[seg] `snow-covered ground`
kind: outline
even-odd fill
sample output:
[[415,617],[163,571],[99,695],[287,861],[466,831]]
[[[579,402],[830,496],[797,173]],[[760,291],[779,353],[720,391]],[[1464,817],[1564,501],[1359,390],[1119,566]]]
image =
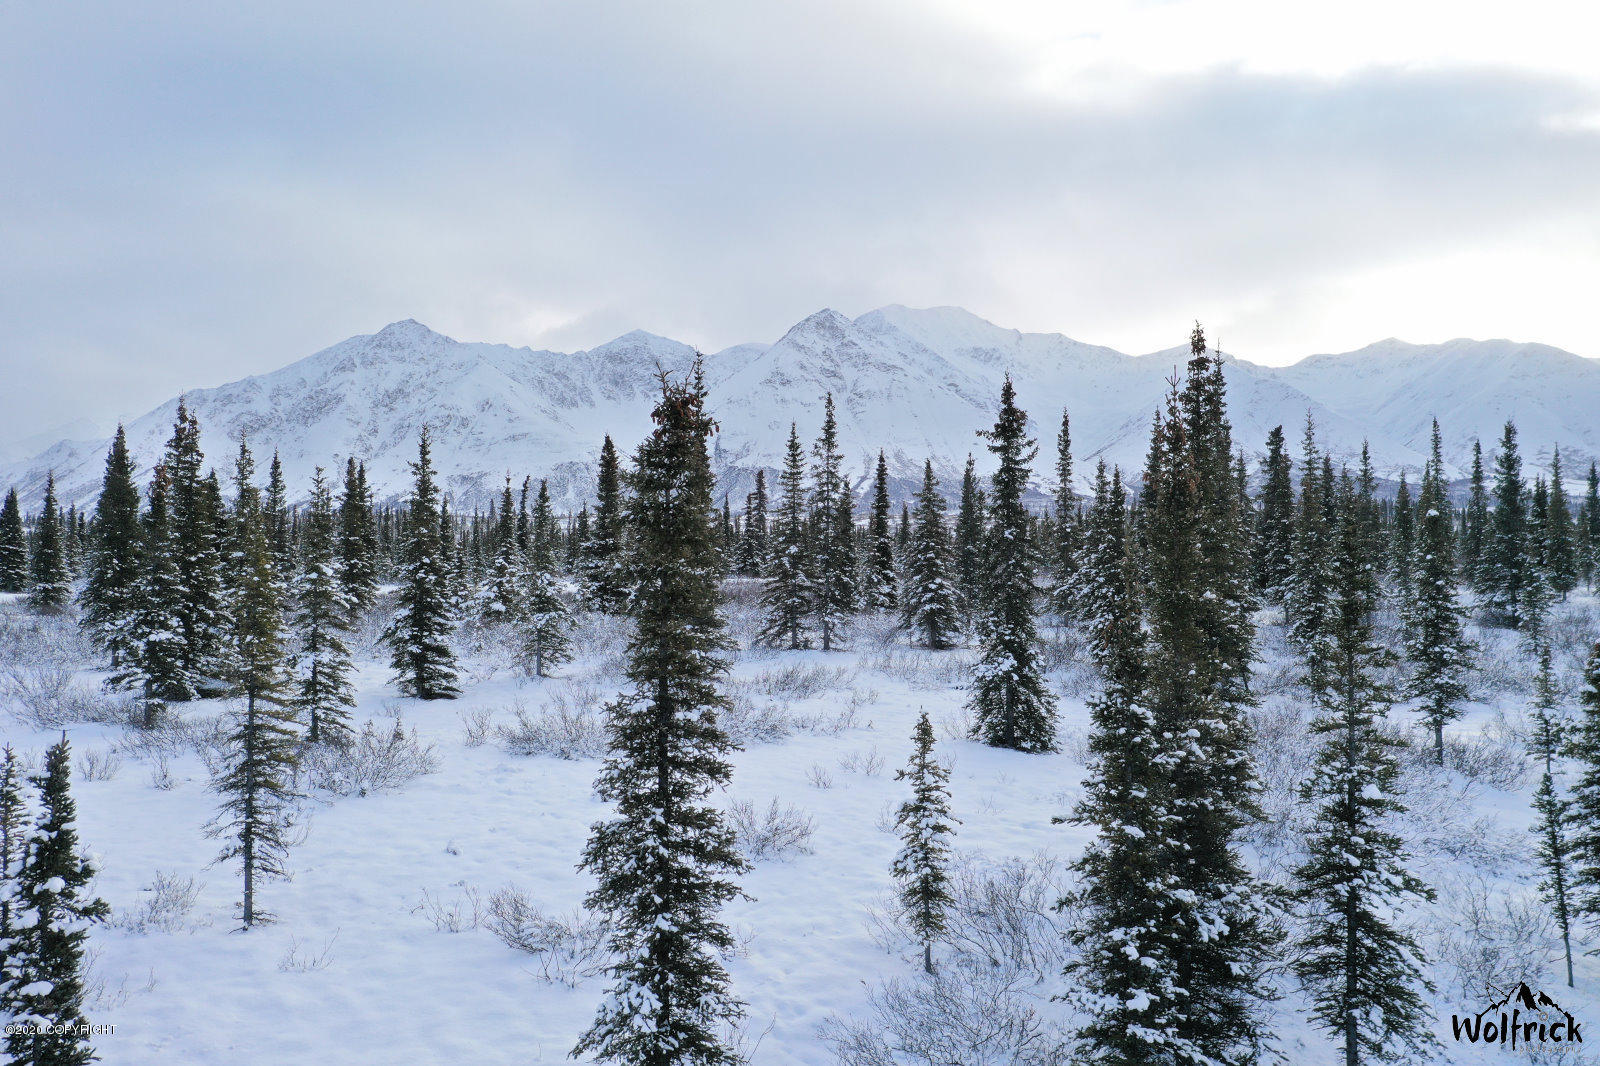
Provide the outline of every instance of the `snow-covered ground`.
[[[593,1014],[605,978],[579,975],[582,964],[512,949],[492,932],[491,897],[511,885],[547,915],[572,918],[591,882],[574,868],[591,824],[607,813],[591,791],[599,759],[514,755],[493,732],[479,744],[469,734],[556,706],[582,710],[616,691],[623,633],[614,621],[585,619],[575,661],[544,682],[522,678],[493,641],[468,642],[461,699],[430,704],[398,698],[368,630],[355,717],[389,731],[396,717],[435,753],[437,770],[392,790],[343,797],[319,791],[306,806],[302,841],[292,852],[293,881],[265,885],[260,897],[278,921],[242,934],[232,917],[240,886],[234,868],[209,865],[219,846],[202,831],[216,804],[198,742],[177,742],[165,757],[120,724],[67,723],[80,771],[90,753],[121,752],[111,778],[75,780],[82,836],[100,868],[95,889],[113,906],[114,921],[93,933],[94,1021],[117,1027],[96,1043],[105,1064],[492,1063],[562,1062]],[[739,752],[729,800],[793,808],[814,827],[803,848],[758,860],[741,882],[749,897],[727,910],[742,945],[729,965],[736,990],[749,1004],[748,1040],[756,1063],[835,1062],[824,1028],[831,1017],[867,1022],[882,981],[917,990],[916,952],[887,929],[893,809],[906,794],[893,772],[906,761],[914,718],[926,708],[939,731],[938,755],[949,764],[964,867],[978,882],[1008,861],[1037,883],[1061,881],[1087,830],[1051,823],[1079,797],[1092,677],[1074,640],[1047,630],[1060,700],[1061,753],[1031,756],[988,749],[963,737],[967,651],[924,653],[880,622],[861,622],[847,652],[738,652],[731,679],[742,721],[789,734]],[[1504,634],[1482,634],[1487,696],[1455,729],[1474,773],[1408,770],[1420,813],[1402,823],[1441,902],[1409,918],[1433,955],[1442,1062],[1504,1062],[1509,1053],[1473,1051],[1449,1040],[1450,1013],[1475,1013],[1490,1001],[1461,987],[1476,976],[1525,977],[1580,1018],[1600,1027],[1600,962],[1580,957],[1575,993],[1558,979],[1546,910],[1536,899],[1528,776],[1509,729],[1523,716],[1533,668]],[[1251,851],[1270,873],[1294,861],[1293,779],[1309,754],[1276,627],[1263,627],[1261,750],[1269,823]],[[34,624],[12,597],[0,601],[0,665],[54,658],[75,668],[70,690],[85,713],[106,708],[81,647],[56,623]],[[1045,1026],[1063,1023],[1052,923],[1071,920],[1020,904],[1042,952],[1035,982],[1026,959],[1002,960],[1022,973],[1013,997]],[[1334,1047],[1304,1021],[1304,1000],[1286,981],[1274,1028],[1290,1063],[1333,1062]],[[146,931],[133,930],[157,872],[199,885],[192,908]],[[1593,633],[1594,601],[1584,596],[1560,607],[1563,680],[1571,684]],[[13,679],[0,718],[0,737],[35,760],[60,730],[30,724]],[[752,613],[746,590],[730,608],[733,634],[747,647]],[[225,707],[194,703],[181,716],[196,726]],[[1489,907],[1473,926],[1465,910],[1478,894]],[[975,906],[971,928],[982,932],[989,908]]]

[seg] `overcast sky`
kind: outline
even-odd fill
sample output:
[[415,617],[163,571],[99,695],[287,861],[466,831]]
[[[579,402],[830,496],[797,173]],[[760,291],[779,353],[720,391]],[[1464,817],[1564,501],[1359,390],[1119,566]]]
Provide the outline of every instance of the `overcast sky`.
[[1416,341],[1509,335],[1600,357],[1600,69],[1592,53],[1600,25],[1586,3],[1359,0],[1324,5],[1248,0],[1022,2],[1018,0],[621,3],[474,2],[86,3],[0,0],[0,441],[48,430],[80,415],[105,426],[184,390],[271,369],[349,336],[410,316],[452,336],[571,350],[641,327],[711,349],[770,339],[824,305],[854,316],[881,304],[961,305],[998,323],[1144,352],[1181,343],[1197,317],[1237,355],[1272,364],[1394,336]]

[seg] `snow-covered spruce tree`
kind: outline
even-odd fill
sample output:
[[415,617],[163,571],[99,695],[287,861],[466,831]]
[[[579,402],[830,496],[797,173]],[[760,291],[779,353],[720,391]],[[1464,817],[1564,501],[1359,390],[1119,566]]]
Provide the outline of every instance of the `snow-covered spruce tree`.
[[909,780],[913,795],[897,809],[896,822],[903,844],[890,869],[899,884],[899,900],[907,925],[922,945],[925,973],[934,974],[933,945],[946,931],[946,910],[952,901],[949,891],[948,867],[951,849],[947,838],[953,834],[955,820],[950,811],[949,770],[934,757],[935,738],[926,710],[922,711],[913,732],[913,751],[906,768],[897,771],[896,780]]
[[1587,481],[1584,501],[1580,508],[1578,537],[1581,570],[1586,586],[1593,590],[1594,577],[1600,555],[1600,468],[1595,461],[1591,460]]
[[766,587],[762,598],[765,620],[758,639],[768,647],[798,649],[810,647],[810,618],[815,589],[806,498],[804,456],[795,425],[791,424],[784,466],[779,479],[780,496],[770,529]]
[[1464,512],[1461,542],[1461,561],[1463,573],[1469,585],[1475,590],[1479,587],[1480,570],[1484,560],[1484,552],[1490,536],[1490,522],[1489,499],[1482,457],[1481,441],[1474,439],[1469,485],[1469,498]]
[[31,827],[31,813],[24,793],[19,762],[12,747],[7,743],[0,761],[0,1019],[12,1020],[18,1012],[16,992],[19,986],[16,962],[23,957],[21,937],[32,926],[33,918],[20,899],[21,876],[26,859],[26,843]]
[[30,560],[30,588],[27,601],[30,608],[39,613],[53,614],[65,611],[72,602],[71,580],[64,549],[59,509],[52,472],[47,477],[42,513],[36,525],[32,556]]
[[995,427],[982,433],[1000,466],[992,479],[984,596],[978,625],[979,655],[968,705],[974,714],[973,735],[992,746],[1030,752],[1052,751],[1055,747],[1055,705],[1038,660],[1038,638],[1035,622],[1034,550],[1030,542],[1028,517],[1022,499],[1037,446],[1027,434],[1027,415],[1016,405],[1014,389],[1008,374],[1003,384]]
[[764,469],[756,469],[754,489],[746,498],[738,555],[738,571],[741,576],[753,578],[762,576],[766,569],[768,553],[768,499]]
[[364,466],[351,457],[347,461],[337,514],[337,572],[342,596],[353,625],[370,611],[376,599],[378,584],[379,551],[378,532]]
[[18,593],[26,590],[28,581],[28,547],[26,533],[17,490],[10,487],[0,510],[0,592]]
[[524,562],[516,537],[516,514],[514,509],[510,474],[506,475],[499,509],[496,513],[492,541],[492,559],[477,592],[477,614],[480,620],[490,625],[508,622],[519,616],[523,597],[522,581]]
[[899,605],[898,578],[891,525],[887,466],[884,453],[880,450],[874,477],[872,502],[867,530],[867,552],[863,606],[874,610],[893,611]]
[[734,943],[719,910],[740,893],[731,876],[745,869],[731,830],[707,799],[732,777],[728,756],[736,747],[719,722],[728,645],[719,608],[718,555],[714,528],[707,440],[716,427],[704,409],[704,383],[698,371],[686,384],[663,380],[652,433],[639,447],[631,474],[627,516],[633,572],[640,578],[629,608],[636,621],[627,670],[632,689],[616,701],[607,717],[610,752],[596,785],[601,797],[616,804],[615,817],[594,826],[581,865],[599,881],[586,903],[612,918],[611,988],[573,1054],[591,1054],[602,1061],[653,1066],[716,1066],[738,1062],[722,1031],[743,1016],[743,1005],[731,995],[722,957]]
[[523,666],[536,677],[547,677],[549,669],[570,659],[570,641],[571,615],[562,592],[556,561],[559,533],[553,512],[546,481],[541,480],[531,522],[531,542],[525,565],[523,605],[518,623],[521,634]]
[[331,495],[320,466],[314,472],[311,495],[300,540],[302,561],[294,586],[294,625],[298,641],[296,704],[307,727],[307,741],[341,744],[352,737],[348,711],[355,703],[350,674],[353,668],[347,641],[350,614],[339,581],[336,547],[337,533]]
[[76,808],[70,792],[71,766],[69,744],[64,736],[47,750],[43,772],[30,778],[39,795],[38,817],[28,834],[25,861],[17,878],[15,906],[29,924],[15,938],[16,950],[9,955],[4,966],[13,973],[13,1021],[29,1026],[32,1032],[15,1031],[5,1038],[11,1062],[42,1066],[77,1066],[95,1061],[86,1029],[84,974],[88,927],[110,914],[107,905],[87,891],[95,870],[79,850],[76,826]]
[[840,521],[841,501],[848,501],[852,489],[843,474],[833,400],[830,392],[825,398],[823,426],[813,449],[811,512],[812,531],[813,587],[811,610],[823,651],[833,650],[854,607],[853,575],[855,558],[852,525]]
[[278,453],[275,449],[269,466],[267,488],[262,501],[262,510],[270,553],[280,584],[287,589],[291,585],[297,572],[296,551],[293,527],[293,518],[288,504],[287,487]]
[[1404,471],[1402,470],[1393,507],[1389,553],[1389,572],[1393,583],[1394,599],[1403,612],[1412,599],[1412,587],[1413,565],[1416,546],[1416,515],[1410,488]]
[[622,486],[617,453],[611,437],[606,435],[601,449],[596,490],[597,504],[590,523],[589,536],[583,547],[580,570],[587,606],[606,613],[622,613],[626,608],[628,585],[623,565],[625,544]]
[[1395,924],[1395,910],[1409,901],[1432,899],[1432,892],[1406,868],[1409,859],[1402,839],[1389,828],[1392,817],[1404,809],[1399,793],[1398,739],[1382,730],[1382,717],[1391,699],[1378,674],[1391,656],[1374,641],[1371,617],[1379,594],[1359,523],[1357,495],[1347,474],[1338,487],[1338,514],[1329,551],[1333,559],[1330,677],[1311,728],[1322,740],[1311,777],[1302,788],[1303,799],[1315,807],[1304,862],[1295,870],[1296,894],[1308,926],[1293,969],[1310,993],[1313,1020],[1341,1040],[1347,1066],[1366,1060],[1386,1061],[1405,1051],[1421,1051],[1429,1042],[1424,991],[1430,991],[1417,943]]
[[391,663],[400,689],[405,695],[427,700],[458,696],[455,652],[450,641],[457,621],[450,589],[453,578],[441,546],[441,508],[431,460],[429,434],[425,426],[419,437],[419,459],[411,465],[414,484],[405,519],[397,613],[383,635],[392,653]]
[[1526,583],[1534,573],[1527,540],[1529,494],[1522,480],[1522,468],[1517,446],[1517,432],[1514,423],[1507,421],[1495,465],[1494,507],[1489,516],[1489,530],[1478,565],[1478,592],[1480,605],[1491,622],[1516,628],[1522,625],[1522,602]]
[[1050,610],[1059,619],[1075,618],[1079,592],[1077,577],[1080,534],[1074,485],[1069,412],[1063,408],[1061,423],[1057,436],[1056,489],[1054,500],[1054,524],[1050,546],[1051,603]]
[[977,478],[973,456],[969,454],[965,465],[954,530],[954,580],[959,593],[962,613],[970,626],[978,617],[984,596],[985,570],[984,550],[986,498]]
[[295,796],[293,782],[298,734],[296,715],[286,690],[283,596],[271,550],[267,516],[262,512],[258,490],[249,483],[248,451],[242,450],[237,479],[237,499],[232,518],[230,562],[231,673],[244,704],[232,713],[224,760],[211,785],[222,798],[218,811],[207,828],[208,835],[225,840],[217,862],[239,861],[243,879],[240,915],[243,929],[270,918],[256,904],[257,881],[286,876],[287,828]]
[[1572,893],[1573,825],[1574,806],[1562,794],[1556,782],[1558,771],[1556,760],[1562,751],[1566,724],[1557,709],[1558,697],[1552,669],[1549,647],[1541,648],[1529,753],[1544,764],[1540,784],[1534,796],[1533,805],[1537,818],[1531,829],[1538,841],[1536,855],[1543,877],[1539,889],[1562,936],[1568,987],[1573,987],[1573,964],[1570,929],[1574,918]]
[[1545,533],[1544,564],[1547,581],[1554,592],[1564,601],[1577,584],[1580,576],[1574,525],[1569,501],[1566,493],[1559,446],[1553,449]]
[[1458,718],[1468,694],[1466,679],[1471,668],[1471,646],[1464,635],[1465,609],[1457,598],[1453,525],[1442,461],[1438,421],[1433,422],[1431,458],[1424,473],[1417,509],[1414,579],[1404,614],[1406,620],[1405,653],[1413,671],[1404,691],[1405,697],[1419,701],[1419,711],[1433,736],[1436,762],[1443,766],[1443,725]]
[[1269,602],[1282,603],[1293,568],[1296,512],[1292,476],[1292,464],[1286,450],[1282,425],[1268,432],[1265,478],[1260,495],[1254,542],[1255,568],[1258,589]]
[[172,435],[162,460],[166,471],[171,534],[169,543],[177,573],[177,619],[182,640],[183,669],[197,686],[215,687],[226,648],[228,627],[222,589],[223,571],[222,546],[227,520],[217,479],[202,475],[204,457],[199,447],[200,433],[199,423],[180,398]]
[[1580,715],[1566,735],[1565,753],[1577,763],[1578,776],[1569,795],[1575,830],[1571,840],[1572,870],[1572,910],[1593,927],[1600,927],[1600,643],[1596,643],[1586,663]]
[[93,542],[88,559],[87,578],[79,597],[83,626],[108,655],[114,672],[134,653],[132,619],[138,604],[143,565],[139,519],[140,497],[123,429],[120,425],[108,454],[102,489],[96,507]]
[[1287,584],[1286,611],[1290,641],[1306,660],[1307,681],[1314,690],[1320,687],[1324,664],[1323,653],[1330,592],[1329,558],[1325,546],[1331,533],[1332,511],[1332,487],[1331,464],[1317,451],[1313,423],[1308,415],[1303,444],[1302,471],[1294,537],[1293,569]]
[[142,572],[129,625],[132,652],[108,680],[108,686],[139,692],[145,729],[157,725],[167,702],[194,699],[197,681],[185,665],[185,650],[180,620],[183,595],[174,553],[169,504],[170,483],[165,465],[155,467],[140,528]]
[[[1203,497],[1217,485],[1196,467],[1213,459],[1210,442],[1189,443],[1193,406],[1174,390],[1153,435],[1144,488],[1144,594],[1147,634],[1141,703],[1151,717],[1153,734],[1164,741],[1159,816],[1167,843],[1161,858],[1170,880],[1162,898],[1177,1002],[1171,1005],[1172,1040],[1217,1062],[1253,1062],[1263,1038],[1262,999],[1269,994],[1258,973],[1275,940],[1260,888],[1239,857],[1238,835],[1260,815],[1238,668],[1249,665],[1249,628],[1235,628],[1237,603],[1214,562],[1233,550],[1204,544],[1201,536],[1240,537],[1243,531],[1217,519],[1222,506]],[[1218,430],[1202,425],[1202,432],[1214,442]],[[1230,478],[1222,489],[1236,499]]]
[[902,623],[925,648],[940,650],[951,648],[960,626],[958,594],[950,575],[950,541],[945,525],[945,502],[933,473],[931,461],[925,461],[924,479],[918,495],[914,530],[907,549],[905,588]]
[[[1174,843],[1165,837],[1171,802],[1166,778],[1172,764],[1172,737],[1157,732],[1154,717],[1142,702],[1144,650],[1137,568],[1126,532],[1125,498],[1118,470],[1107,480],[1103,461],[1097,469],[1095,501],[1087,517],[1082,559],[1087,620],[1104,686],[1091,704],[1090,757],[1083,798],[1066,821],[1093,829],[1096,835],[1074,865],[1078,887],[1057,905],[1078,915],[1065,934],[1073,949],[1064,972],[1069,990],[1064,997],[1075,1006],[1079,1020],[1075,1034],[1080,1061],[1105,1064],[1164,1063],[1191,1060],[1198,1050],[1182,1030],[1183,990],[1175,985],[1177,939],[1172,923],[1171,894],[1178,887],[1168,863]],[[1148,472],[1155,473],[1164,459],[1156,458]]]

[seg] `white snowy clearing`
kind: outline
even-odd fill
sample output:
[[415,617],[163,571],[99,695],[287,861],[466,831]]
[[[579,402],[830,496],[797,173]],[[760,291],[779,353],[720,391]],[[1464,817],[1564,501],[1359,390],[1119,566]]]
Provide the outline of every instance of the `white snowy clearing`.
[[[463,695],[457,701],[424,703],[396,697],[371,619],[358,642],[360,703],[353,717],[387,739],[396,720],[431,752],[433,772],[348,795],[312,789],[288,882],[265,883],[260,896],[276,923],[237,933],[238,871],[210,863],[219,845],[202,833],[217,801],[209,788],[210,726],[226,706],[201,702],[175,708],[182,721],[151,735],[118,723],[119,698],[101,691],[91,652],[70,620],[31,617],[16,597],[0,597],[0,735],[35,765],[63,728],[73,743],[80,830],[114,917],[93,932],[89,1020],[116,1027],[94,1043],[107,1066],[564,1062],[605,989],[593,924],[579,909],[591,881],[574,868],[590,825],[606,813],[593,794],[603,704],[619,687],[624,622],[584,615],[573,643],[580,656],[550,681],[523,678],[492,634],[462,633]],[[966,1046],[938,1062],[1045,1063],[1071,1020],[1051,997],[1061,989],[1060,915],[1050,909],[1088,830],[1051,823],[1079,798],[1093,671],[1073,634],[1046,627],[1046,658],[1060,703],[1061,752],[1035,756],[989,749],[965,738],[965,689],[972,652],[915,650],[884,621],[857,622],[848,652],[749,651],[755,613],[748,583],[732,582],[727,616],[739,646],[729,684],[743,741],[727,802],[748,814],[753,868],[741,881],[750,898],[727,910],[741,947],[729,964],[736,992],[750,1005],[744,1041],[754,1063],[834,1063],[838,1037],[940,1040],[937,1021],[984,1000],[987,1050]],[[1449,1017],[1488,1006],[1485,982],[1506,988],[1525,978],[1583,1021],[1600,1026],[1600,962],[1580,957],[1576,992],[1563,986],[1555,926],[1537,895],[1529,803],[1532,781],[1518,736],[1535,668],[1510,633],[1471,632],[1480,643],[1479,702],[1452,729],[1451,770],[1432,769],[1420,745],[1405,761],[1411,811],[1399,824],[1439,902],[1407,916],[1431,960],[1442,1062],[1505,1062],[1512,1053],[1452,1041]],[[895,930],[891,902],[892,812],[907,792],[896,780],[919,709],[928,709],[940,736],[936,754],[949,765],[962,862],[952,939],[936,955],[961,981],[933,987],[920,976],[920,952]],[[1273,617],[1261,615],[1256,719],[1266,821],[1249,843],[1257,868],[1276,880],[1296,861],[1301,811],[1294,790],[1312,755],[1304,704]],[[1557,663],[1569,707],[1595,630],[1596,600],[1583,593],[1556,607]],[[1334,1062],[1335,1046],[1306,1024],[1303,998],[1285,978],[1273,1028],[1289,1063]],[[319,780],[349,792],[351,782],[326,768]],[[1414,733],[1403,707],[1391,719]]]

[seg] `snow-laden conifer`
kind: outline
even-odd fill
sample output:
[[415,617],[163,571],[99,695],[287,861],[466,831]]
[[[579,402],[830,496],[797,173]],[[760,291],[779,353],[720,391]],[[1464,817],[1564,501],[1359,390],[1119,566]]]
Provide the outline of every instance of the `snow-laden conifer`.
[[949,771],[934,755],[934,733],[926,710],[921,713],[912,734],[913,750],[907,766],[896,773],[896,780],[909,781],[913,794],[897,809],[896,824],[903,844],[890,869],[899,884],[898,898],[907,925],[922,946],[925,973],[934,974],[933,946],[947,930],[946,912],[952,901],[949,888],[950,837],[957,821],[950,812]]

